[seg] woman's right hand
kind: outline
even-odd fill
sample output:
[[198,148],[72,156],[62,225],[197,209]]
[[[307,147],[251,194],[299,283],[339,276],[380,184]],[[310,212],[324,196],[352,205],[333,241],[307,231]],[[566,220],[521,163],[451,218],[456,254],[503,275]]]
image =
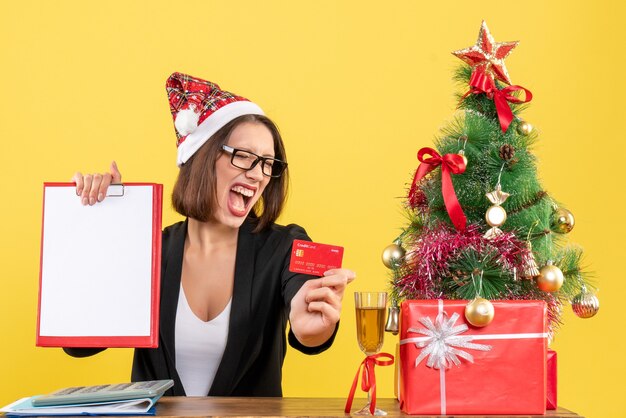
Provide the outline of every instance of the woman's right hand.
[[78,172],[75,173],[71,181],[76,182],[76,193],[80,197],[82,205],[93,205],[104,200],[107,194],[107,190],[110,184],[121,183],[121,175],[114,160],[110,167],[110,172],[105,173],[85,174]]

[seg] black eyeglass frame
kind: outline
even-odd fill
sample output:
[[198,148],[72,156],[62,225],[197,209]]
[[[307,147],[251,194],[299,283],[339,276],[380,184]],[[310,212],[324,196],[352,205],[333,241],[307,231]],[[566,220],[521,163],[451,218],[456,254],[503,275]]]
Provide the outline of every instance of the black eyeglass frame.
[[[248,171],[254,169],[261,161],[261,168],[262,174],[268,177],[277,178],[281,177],[285,170],[287,169],[288,163],[284,161],[274,158],[270,157],[266,157],[260,156],[254,153],[247,150],[231,147],[225,144],[221,146],[223,151],[231,155],[231,164],[236,167],[243,170]],[[237,152],[243,152],[250,155],[256,157],[256,159],[249,168],[239,166],[235,163],[234,159]],[[264,169],[266,161],[274,162],[270,167],[273,173],[269,175],[265,173]],[[277,166],[281,167],[279,174],[274,174],[273,171],[275,166],[275,162],[281,163]]]

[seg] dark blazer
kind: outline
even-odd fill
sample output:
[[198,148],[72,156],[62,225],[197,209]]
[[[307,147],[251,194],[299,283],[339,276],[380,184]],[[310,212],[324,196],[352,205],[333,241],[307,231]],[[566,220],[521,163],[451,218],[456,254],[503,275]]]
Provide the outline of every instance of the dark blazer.
[[[281,226],[274,225],[258,233],[252,233],[254,226],[253,220],[247,219],[240,228],[238,239],[231,313],[226,348],[208,396],[282,396],[281,379],[287,340],[285,333],[288,320],[291,300],[305,281],[315,277],[288,272],[293,239],[310,240],[304,229],[296,225]],[[170,226],[163,231],[160,314],[159,347],[155,349],[136,349],[132,369],[132,381],[173,379],[175,384],[166,395],[186,395],[175,367],[175,329],[176,313],[181,280],[183,252],[187,229],[187,220]],[[303,353],[316,354],[326,350],[332,343],[336,333],[322,346],[312,348],[301,345],[290,330],[288,336],[289,344]],[[70,355],[83,356],[88,353],[65,349]]]

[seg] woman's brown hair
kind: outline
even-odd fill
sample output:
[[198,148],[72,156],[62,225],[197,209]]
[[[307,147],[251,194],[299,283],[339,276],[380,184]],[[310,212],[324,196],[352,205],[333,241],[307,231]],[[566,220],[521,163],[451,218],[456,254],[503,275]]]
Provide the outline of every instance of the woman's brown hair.
[[[274,142],[275,159],[286,161],[286,155],[281,135],[275,124],[267,116],[257,115],[243,115],[231,121],[219,130],[201,146],[199,150],[184,164],[180,168],[179,174],[172,195],[172,204],[175,210],[182,215],[203,222],[210,220],[218,204],[217,199],[215,165],[218,158],[222,152],[222,145],[226,144],[233,130],[242,123],[259,123],[268,128],[272,135]],[[254,232],[259,232],[275,221],[281,213],[286,199],[288,188],[288,168],[279,178],[271,178],[262,195],[248,216],[256,222]]]

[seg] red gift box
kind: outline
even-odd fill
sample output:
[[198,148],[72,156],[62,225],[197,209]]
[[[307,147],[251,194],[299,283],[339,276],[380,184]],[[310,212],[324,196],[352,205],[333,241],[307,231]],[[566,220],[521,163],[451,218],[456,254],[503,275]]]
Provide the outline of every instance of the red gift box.
[[546,320],[546,304],[542,301],[493,301],[495,312],[494,320],[486,327],[476,328],[466,322],[464,312],[467,301],[459,300],[416,300],[403,302],[401,307],[400,340],[400,405],[403,412],[410,414],[437,415],[456,414],[544,414],[546,405],[546,357],[547,343]]
[[557,353],[552,350],[548,350],[547,353],[547,399],[546,409],[551,410],[557,409]]

